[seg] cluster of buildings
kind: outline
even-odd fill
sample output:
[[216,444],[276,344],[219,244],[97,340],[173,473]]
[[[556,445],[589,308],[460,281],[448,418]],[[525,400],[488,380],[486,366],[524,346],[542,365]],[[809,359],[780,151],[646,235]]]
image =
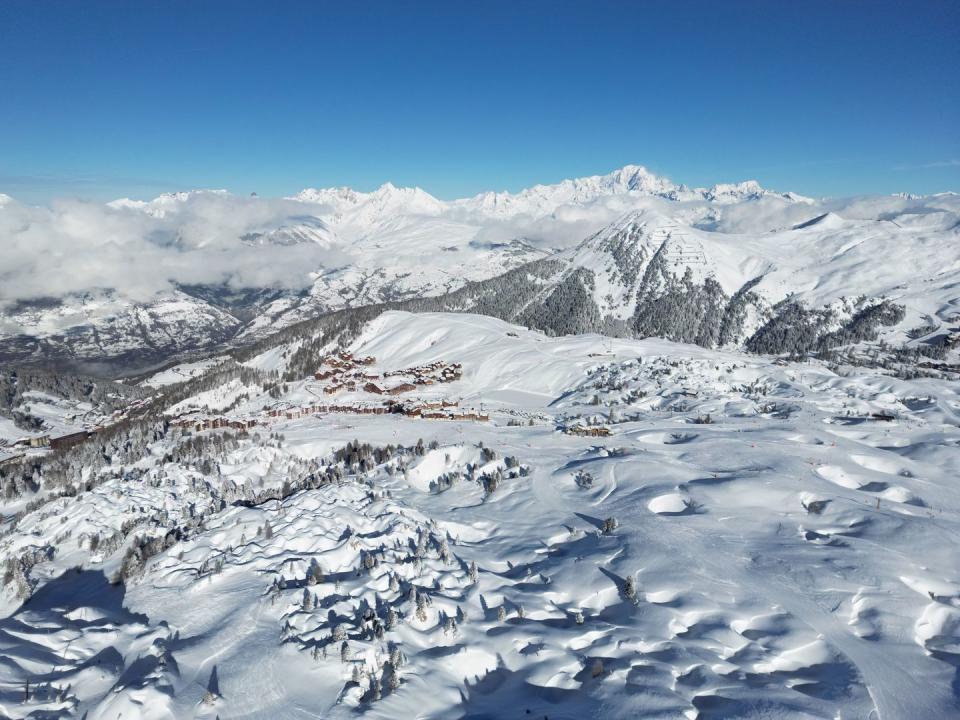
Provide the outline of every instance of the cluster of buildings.
[[416,385],[405,382],[389,387],[387,387],[376,382],[368,382],[363,386],[363,390],[369,393],[381,395],[397,395],[417,389]]
[[[322,389],[324,394],[332,395],[343,390],[353,391],[360,390],[371,395],[396,396],[416,390],[421,386],[455,381],[462,377],[462,365],[458,363],[433,362],[427,365],[377,374],[367,368],[375,362],[374,356],[356,357],[346,351],[339,351],[323,358],[313,379],[326,382]],[[461,421],[489,421],[489,415],[459,408],[458,401],[445,399],[430,401],[415,399],[403,400],[386,399],[380,403],[360,402],[321,403],[298,407],[275,407],[263,411],[260,422],[268,424],[273,420],[293,420],[312,415],[334,413],[365,415],[401,414],[414,418]],[[223,417],[200,417],[193,415],[173,419],[170,424],[196,431],[223,428],[243,430],[259,425],[258,420],[253,418],[235,419]],[[391,377],[393,382],[384,382]]]
[[171,421],[171,425],[182,428],[199,432],[203,430],[226,428],[237,430],[246,430],[259,424],[255,418],[237,419],[232,419],[224,417],[193,417],[180,417]]
[[470,410],[461,410],[457,401],[448,400],[426,401],[410,401],[402,402],[388,400],[379,406],[367,403],[345,403],[325,405],[315,405],[296,408],[274,408],[265,412],[268,417],[291,420],[315,414],[339,413],[369,415],[402,414],[406,416],[427,419],[436,419],[488,421],[490,416]]
[[[195,413],[170,419],[170,425],[195,432],[207,430],[226,429],[245,431],[271,419],[291,420],[315,414],[340,413],[367,415],[400,414],[414,418],[462,421],[489,421],[489,415],[460,408],[456,400],[412,400],[402,401],[387,399],[382,404],[360,403],[319,404],[293,408],[274,408],[264,411],[261,420],[254,417],[232,418],[220,416],[202,416]],[[344,350],[322,358],[320,370],[313,375],[316,380],[329,381],[322,389],[325,394],[331,395],[343,390],[355,391],[359,388],[370,395],[395,396],[414,391],[422,386],[452,382],[462,378],[462,364],[437,361],[421,366],[385,372],[381,375],[366,369],[376,362],[373,356],[356,357]],[[11,445],[13,451],[37,448],[65,449],[84,442],[101,428],[93,428],[55,437],[40,435],[22,438]],[[138,400],[124,410],[114,412],[112,420],[118,420],[147,400]],[[23,451],[1,460],[3,464],[23,457]],[[389,378],[394,378],[402,381],[385,382]]]
[[22,438],[13,443],[13,448],[50,448],[54,450],[59,450],[71,447],[85,441],[90,437],[96,434],[97,428],[92,429],[83,430],[54,437],[47,435],[41,435]]
[[446,363],[442,361],[435,361],[426,365],[410,368],[385,372],[383,378],[400,375],[411,376],[413,385],[428,385],[439,383],[453,382],[462,378],[462,366],[460,362]]
[[68,448],[83,442],[95,434],[101,428],[88,429],[53,437],[47,434],[26,437],[18,439],[11,443],[0,441],[0,450],[12,453],[0,458],[0,466],[16,463],[28,456],[27,451],[33,449],[44,449],[60,450]]
[[[23,451],[31,449],[40,449],[63,450],[81,444],[101,431],[106,425],[118,422],[128,415],[131,411],[140,408],[148,402],[150,398],[142,398],[131,401],[124,409],[114,410],[106,423],[57,436],[46,434],[37,435],[20,438],[9,445],[10,449],[16,451]],[[25,452],[18,452],[0,460],[0,465],[11,463],[25,457]],[[63,417],[71,423],[76,420],[78,414],[67,414]],[[1,442],[0,446],[6,446]]]
[[[399,402],[387,399],[383,404],[355,403],[321,404],[290,408],[277,407],[264,411],[265,420],[294,420],[313,415],[335,413],[365,415],[401,414],[414,418],[462,421],[489,421],[489,415],[470,410],[460,409],[457,401],[448,400]],[[205,430],[225,428],[239,430],[247,430],[260,424],[255,418],[233,419],[222,417],[203,417],[191,416],[177,418],[171,421],[171,425],[198,432]]]
[[325,394],[334,394],[342,390],[356,391],[358,381],[379,379],[379,375],[362,369],[366,366],[372,365],[375,361],[374,356],[355,357],[350,353],[342,350],[321,359],[321,369],[314,374],[315,380],[330,381],[323,389]]
[[440,400],[436,401],[413,401],[402,403],[395,403],[393,412],[399,412],[409,417],[415,417],[425,419],[472,421],[489,421],[489,415],[470,410],[460,409],[458,401],[448,400]]
[[[462,379],[462,365],[458,363],[448,363],[436,361],[427,365],[385,372],[381,375],[365,369],[376,361],[374,356],[356,357],[345,351],[341,351],[321,359],[321,369],[314,374],[314,379],[328,382],[323,388],[324,394],[332,395],[342,391],[355,391],[359,388],[370,394],[395,396],[415,390],[420,386],[451,382]],[[401,378],[401,382],[393,384],[385,382],[389,378]]]
[[350,404],[315,405],[296,408],[274,408],[266,411],[267,417],[291,420],[315,414],[338,413],[365,414],[386,414],[391,412],[390,407],[356,403]]

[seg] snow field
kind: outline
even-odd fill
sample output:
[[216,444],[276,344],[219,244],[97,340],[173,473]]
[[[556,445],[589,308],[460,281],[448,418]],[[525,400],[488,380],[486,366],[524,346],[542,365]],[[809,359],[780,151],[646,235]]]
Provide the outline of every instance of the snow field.
[[[10,599],[0,632],[12,662],[0,668],[3,711],[15,718],[43,708],[79,717],[220,717],[487,716],[722,718],[949,717],[955,709],[960,587],[956,562],[960,524],[955,472],[960,438],[956,389],[944,380],[903,381],[870,373],[841,377],[816,364],[794,364],[655,341],[617,341],[591,336],[553,339],[484,317],[387,313],[370,325],[352,350],[377,356],[378,368],[404,367],[438,359],[463,363],[463,379],[438,390],[489,408],[491,423],[432,422],[392,416],[328,416],[283,420],[260,432],[283,434],[264,446],[244,439],[207,472],[185,460],[159,462],[167,447],[140,461],[145,477],[116,480],[31,514],[0,545],[4,555],[49,542],[58,552],[34,568],[39,583],[33,599],[21,607]],[[117,553],[97,561],[76,545],[79,534],[194,503],[197,514],[240,490],[277,488],[309,461],[323,462],[354,438],[374,445],[426,446],[346,474],[337,482],[248,507],[226,504],[174,545],[147,560],[118,601],[113,586],[43,600],[46,587],[74,588],[69,569],[78,564],[107,575],[120,565]],[[121,657],[102,678],[83,669],[105,621]],[[69,688],[61,704],[21,703],[25,678]],[[85,649],[72,660],[62,644],[39,639],[49,629]],[[581,437],[560,431],[571,426],[610,428],[610,437]],[[503,480],[487,493],[479,476],[500,472]],[[534,425],[507,425],[517,418],[536,418]],[[290,400],[307,387],[292,383]]]

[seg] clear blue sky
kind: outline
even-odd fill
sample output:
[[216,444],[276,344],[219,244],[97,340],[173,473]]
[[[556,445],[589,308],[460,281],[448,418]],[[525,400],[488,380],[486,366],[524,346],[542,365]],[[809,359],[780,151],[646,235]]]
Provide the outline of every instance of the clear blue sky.
[[170,189],[225,187],[239,193],[288,194],[306,186],[348,185],[369,190],[388,180],[449,198],[608,171],[627,163],[641,163],[680,182],[701,185],[755,178],[771,188],[820,195],[960,190],[960,2],[893,2],[535,2],[286,2],[1,0],[0,5],[0,191],[33,203],[64,195],[99,198],[152,196]]

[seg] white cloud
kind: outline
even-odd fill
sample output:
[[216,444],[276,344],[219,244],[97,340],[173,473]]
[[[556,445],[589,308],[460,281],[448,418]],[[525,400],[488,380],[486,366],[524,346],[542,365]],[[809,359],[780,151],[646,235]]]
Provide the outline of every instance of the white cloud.
[[[349,261],[347,256],[336,244],[336,237],[313,218],[304,218],[304,205],[284,200],[265,200],[204,192],[175,197],[165,196],[149,203],[118,202],[107,205],[78,201],[56,201],[50,208],[26,206],[10,199],[0,205],[0,305],[40,297],[58,297],[110,287],[135,302],[148,300],[180,283],[226,283],[234,287],[265,287],[298,288],[310,285],[310,272],[322,266]],[[282,245],[263,240],[265,234],[310,221],[317,241]]]

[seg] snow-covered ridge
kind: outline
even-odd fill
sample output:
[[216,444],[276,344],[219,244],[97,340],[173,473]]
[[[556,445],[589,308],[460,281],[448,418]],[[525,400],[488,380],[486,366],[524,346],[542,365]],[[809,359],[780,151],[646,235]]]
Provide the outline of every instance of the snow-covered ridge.
[[307,188],[292,198],[305,203],[329,205],[337,222],[371,221],[388,213],[431,216],[451,212],[503,220],[519,215],[541,217],[552,213],[562,206],[590,203],[600,198],[625,195],[656,197],[672,200],[704,200],[721,203],[773,196],[793,202],[813,202],[795,193],[778,193],[763,189],[756,180],[692,189],[657,175],[640,165],[627,165],[607,174],[563,180],[554,184],[538,184],[515,193],[491,191],[483,192],[469,198],[441,201],[420,188],[398,188],[389,182],[372,192],[359,192],[347,187],[321,189]]
[[[633,164],[610,173],[536,186],[514,193],[487,193],[447,203],[418,188],[400,188],[388,183],[369,194],[346,188],[306,191],[291,199],[240,197],[218,190],[170,193],[149,201],[119,200],[109,204],[65,203],[50,209],[26,207],[10,200],[0,207],[0,357],[36,361],[46,355],[93,360],[148,352],[154,362],[171,348],[208,348],[236,335],[246,340],[330,310],[445,294],[548,256],[594,276],[591,293],[602,317],[626,322],[635,314],[643,273],[662,246],[663,271],[681,281],[688,268],[698,285],[712,278],[728,296],[761,277],[754,291],[768,305],[794,294],[816,307],[846,296],[890,296],[906,305],[910,323],[930,315],[947,323],[952,315],[951,274],[957,272],[956,235],[960,220],[958,196],[864,198],[848,201],[813,201],[794,194],[769,192],[753,181],[692,190]],[[147,311],[146,332],[126,314],[131,307]],[[160,306],[185,302],[195,306],[190,312],[171,314]],[[744,334],[761,320],[751,309]]]

